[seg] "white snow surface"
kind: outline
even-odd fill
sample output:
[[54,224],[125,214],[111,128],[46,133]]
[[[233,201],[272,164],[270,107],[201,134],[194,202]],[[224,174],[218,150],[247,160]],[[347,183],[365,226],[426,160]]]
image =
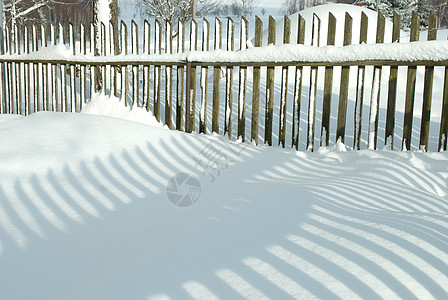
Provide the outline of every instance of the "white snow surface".
[[[444,299],[448,297],[448,153],[397,152],[365,150],[351,151],[339,143],[312,153],[232,142],[221,136],[189,134],[148,125],[112,117],[130,113],[129,109],[116,103],[106,110],[103,106],[114,100],[99,96],[84,110],[104,115],[41,112],[25,117],[0,116],[0,254],[0,299],[223,299],[342,298],[346,299],[395,298]],[[188,207],[179,207],[173,204],[167,194],[167,185],[174,175],[184,173],[200,181],[200,193],[196,203]],[[198,191],[196,185],[178,183],[178,194],[185,195]]]

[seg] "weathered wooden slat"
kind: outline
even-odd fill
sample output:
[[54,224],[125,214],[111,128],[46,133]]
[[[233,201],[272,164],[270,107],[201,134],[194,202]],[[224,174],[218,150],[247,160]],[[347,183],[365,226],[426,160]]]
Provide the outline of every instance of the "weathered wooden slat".
[[[132,88],[133,104],[131,105],[138,107],[140,106],[139,99],[139,66],[135,65],[132,68]],[[131,40],[132,50],[131,50],[133,55],[138,55],[139,53],[138,31],[138,26],[135,21],[132,21],[131,26],[132,26],[131,33]]]
[[[148,66],[144,66],[143,69],[143,106],[148,112],[150,109],[150,104],[149,106],[150,98],[150,67]],[[149,55],[150,53],[151,30],[151,28],[150,23],[146,20],[144,20],[144,24],[143,53]]]
[[[108,56],[107,55],[107,51],[106,32],[106,27],[104,23],[101,23],[100,47],[100,55],[104,57]],[[105,95],[108,89],[107,70],[107,66],[108,65],[104,64],[100,66],[101,76],[101,86],[100,91]]]
[[[161,69],[159,65],[154,68],[154,115],[160,123],[160,114],[161,92]],[[157,19],[155,22],[154,49],[154,54],[161,54],[162,34],[162,27],[160,22]]]
[[[90,100],[96,92],[98,88],[97,86],[99,78],[98,75],[98,67],[94,65],[91,64],[89,70],[90,68]],[[95,27],[93,23],[91,23],[90,26],[90,54],[92,55],[99,56],[99,53],[96,46],[97,42],[95,38]]]
[[[165,69],[165,123],[170,130],[172,127],[172,66],[166,66]],[[166,36],[165,45],[165,52],[171,54],[173,50],[172,47],[173,36],[172,27],[171,23],[166,22],[166,27],[165,38]]]
[[[68,112],[68,108],[69,106],[68,101],[67,80],[67,71],[66,64],[61,64],[59,65],[60,69],[60,90],[62,109],[63,112]],[[59,44],[65,45],[65,30],[61,23],[58,24],[59,38]]]
[[[86,82],[87,74],[87,69],[85,65],[78,65],[79,68],[80,66],[80,95],[79,108],[81,111],[83,106],[86,102],[87,100],[87,86]],[[80,44],[79,54],[84,55],[86,54],[86,43],[86,34],[85,25],[81,23],[80,26],[79,36]]]
[[[109,22],[109,46],[110,56],[115,55],[113,56],[120,54],[119,51],[119,47],[120,46],[115,43],[119,43],[118,36],[118,28],[113,22]],[[118,67],[116,66],[109,66],[110,70],[110,94],[114,96],[114,97],[118,97],[118,84],[117,80],[118,76]]]
[[[229,139],[231,139],[232,133],[232,116],[233,94],[232,88],[233,84],[233,67],[226,67],[226,88],[225,101],[224,130],[224,134],[228,134]],[[229,17],[227,20],[227,36],[226,34],[227,42],[227,51],[234,51],[234,21]]]
[[[1,87],[0,94],[0,114],[5,114],[7,110],[6,95],[6,91],[5,78],[7,78],[7,71],[6,73],[4,72],[8,70],[6,68],[6,64],[1,63],[0,66],[0,89]],[[5,54],[4,39],[4,33],[3,28],[4,27],[0,26],[0,54]]]
[[[17,106],[16,104],[18,114],[24,114],[23,104],[22,99],[22,77],[23,79],[22,68],[23,64],[19,62],[16,66],[15,75],[17,79],[15,87],[16,87],[16,100]],[[21,53],[21,38],[19,28],[18,26],[15,26],[14,35],[15,54],[20,55]]]
[[[253,78],[252,101],[252,108],[251,131],[251,141],[256,141],[254,142],[258,145],[259,116],[260,87],[260,67],[253,67]],[[255,20],[255,28],[254,47],[262,47],[262,38],[263,24],[260,18],[256,17]]]
[[[404,122],[403,129],[403,148],[410,151],[412,133],[412,129],[414,106],[415,95],[416,73],[416,66],[409,66],[407,73],[407,80],[406,89]],[[410,41],[415,41],[419,40],[420,17],[413,11],[412,16],[410,35]]]
[[[200,68],[201,74],[200,84],[201,92],[201,107],[199,115],[199,133],[206,133],[207,131],[206,124],[207,126],[207,101],[208,79],[208,68],[209,67],[205,66]],[[210,35],[209,37],[210,29],[210,24],[204,17],[203,21],[202,38],[202,51],[209,51],[209,45]]]
[[[434,67],[430,66],[425,68],[424,88],[423,95],[422,117],[420,135],[420,147],[423,146],[425,151],[428,151],[429,132],[431,113],[432,95],[433,89]],[[437,38],[438,17],[432,11],[429,18],[427,41],[436,40]]]
[[[337,126],[336,141],[340,140],[343,144],[345,141],[346,116],[347,108],[347,103],[349,87],[349,82],[350,66],[343,66],[341,72],[340,90],[339,95],[338,111]],[[345,14],[344,33],[344,38],[343,45],[346,46],[352,44],[352,40],[353,18],[347,13]]]
[[[13,89],[14,81],[11,79],[13,78],[14,66],[12,63],[6,63],[7,82],[9,83],[7,88],[6,88],[8,95],[8,100],[7,98],[8,106],[6,112],[10,114],[14,114],[14,106],[13,108],[14,98],[14,87]],[[6,27],[4,30],[4,35],[5,53],[8,54],[12,55],[13,52],[11,42],[11,32],[10,28]]]
[[[354,143],[353,148],[359,150],[361,146],[361,138],[362,120],[363,108],[365,76],[365,65],[358,66],[357,83],[356,97],[355,104],[354,131]],[[360,43],[367,43],[368,19],[364,11],[361,16],[360,39]]]
[[[23,68],[24,84],[24,111],[25,115],[27,115],[31,114],[31,92],[30,83],[31,85],[30,76],[30,64],[24,64]],[[29,31],[27,26],[25,26],[24,29],[24,54],[29,54],[30,52],[30,40]]]
[[[33,78],[32,83],[33,81],[34,94],[33,92],[34,100],[34,112],[41,111],[41,107],[40,106],[42,102],[40,101],[41,97],[41,85],[39,85],[40,77],[40,73],[39,71],[41,67],[42,66],[38,64],[34,64],[32,65],[33,71]],[[34,24],[32,27],[32,51],[34,52],[38,51],[38,35],[37,28]]]
[[[281,90],[280,104],[279,115],[279,145],[281,144],[283,148],[285,147],[286,129],[286,124],[287,102],[288,80],[288,67],[282,67]],[[291,22],[290,20],[286,15],[284,18],[284,27],[283,44],[290,44]]]
[[[187,101],[186,113],[189,117],[185,120],[188,124],[186,131],[190,133],[195,130],[195,126],[196,92],[196,67],[191,67],[187,75],[189,78],[190,85],[187,89],[188,96]],[[197,24],[194,20],[191,22],[190,33],[190,51],[197,51]]]
[[[317,67],[312,67],[311,69],[309,97],[308,116],[307,144],[306,148],[309,150],[314,151],[315,123],[316,108],[317,88]],[[313,14],[312,35],[312,45],[318,47],[319,47],[320,37],[320,25],[321,21],[316,14]]]
[[[215,66],[213,72],[213,96],[212,119],[212,132],[219,133],[219,116],[220,94],[220,83],[221,67]],[[217,18],[215,18],[215,32],[214,41],[215,45],[214,48],[215,50],[222,49],[222,22]]]
[[[273,110],[274,94],[274,75],[275,67],[271,66],[267,68],[266,79],[266,98],[265,121],[265,141],[268,145],[272,145]],[[268,45],[275,44],[276,32],[276,22],[272,16],[269,17],[268,32]]]
[[[42,66],[42,98],[43,104],[42,102],[43,110],[46,111],[50,111],[51,104],[50,91],[51,80],[49,77],[49,73],[51,70],[51,64],[43,63]],[[43,47],[47,47],[47,30],[45,26],[41,25],[41,46]]]
[[[184,91],[185,67],[177,67],[177,85],[176,108],[176,129],[182,131],[183,129],[183,121],[184,99],[184,95],[185,95]],[[185,26],[180,20],[178,23],[178,53],[185,53]]]
[[[333,67],[325,67],[324,91],[323,102],[322,115],[321,138],[321,146],[329,146],[330,125],[331,103],[333,84]],[[329,13],[328,26],[327,41],[327,45],[331,46],[335,46],[336,24],[336,19],[332,13]]]
[[[301,108],[300,110],[301,102],[302,86],[303,78],[302,74],[303,70],[303,67],[296,67],[295,76],[294,94],[293,113],[292,141],[292,147],[295,147],[298,151],[299,132],[300,122],[300,116]],[[297,41],[297,44],[304,44],[305,32],[305,22],[304,18],[300,15],[298,15]]]
[[[390,143],[391,150],[393,150],[394,140],[394,136],[396,101],[397,91],[397,87],[398,67],[392,66],[390,69],[389,81],[388,92],[388,99],[386,117],[385,140],[385,144]],[[393,21],[392,42],[397,44],[400,40],[401,17],[394,11]]]
[[[127,66],[122,64],[121,69],[121,100],[125,102],[125,106],[128,106],[128,96],[127,98],[128,90],[128,81]],[[121,20],[120,38],[121,54],[127,55],[127,42],[128,38],[127,29],[127,25],[122,21]]]
[[[370,106],[369,123],[369,142],[368,144],[370,149],[376,149],[377,139],[379,108],[381,81],[382,68],[378,66],[374,66],[374,75],[372,85]],[[380,13],[378,13],[377,22],[377,28],[376,43],[384,43],[385,23],[385,17]]]
[[[72,112],[76,112],[77,110],[77,101],[76,96],[77,84],[75,72],[75,65],[71,64],[73,65],[70,65],[70,99],[71,107],[70,111]],[[72,49],[72,54],[75,56],[77,53],[75,43],[75,34],[73,24],[69,23],[69,36],[70,40],[69,41],[70,49]]]
[[[246,108],[246,95],[247,73],[247,68],[243,66],[239,66],[239,77],[238,81],[239,85],[238,92],[238,131],[237,138],[243,141],[245,140],[245,130]],[[240,50],[247,49],[248,33],[248,27],[249,25],[247,19],[241,16],[240,41]]]
[[439,137],[438,150],[441,151],[445,151],[447,150],[448,128],[448,67],[445,67],[444,81],[443,92],[442,104],[441,119],[440,129],[439,133]]

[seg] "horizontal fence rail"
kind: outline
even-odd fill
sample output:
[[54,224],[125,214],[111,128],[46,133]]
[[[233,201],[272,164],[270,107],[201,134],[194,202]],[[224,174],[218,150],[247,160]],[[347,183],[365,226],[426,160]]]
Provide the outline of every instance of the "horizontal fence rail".
[[[294,148],[312,150],[340,141],[357,149],[366,148],[416,149],[429,150],[431,129],[434,137],[434,121],[431,115],[434,90],[441,94],[437,141],[432,141],[437,151],[446,150],[448,129],[448,41],[437,41],[437,17],[431,13],[427,41],[419,41],[420,25],[419,17],[413,13],[409,42],[400,42],[400,19],[396,14],[391,27],[392,43],[385,43],[386,21],[381,14],[376,18],[376,42],[366,44],[369,23],[366,15],[362,13],[359,26],[359,40],[352,44],[353,27],[352,16],[345,14],[343,45],[335,46],[336,18],[330,13],[327,20],[326,43],[322,45],[321,20],[315,15],[307,22],[299,15],[292,30],[292,21],[286,16],[279,25],[270,16],[267,31],[263,31],[262,21],[256,16],[254,40],[248,40],[250,23],[243,17],[237,24],[230,18],[225,22],[218,20],[175,24],[145,21],[142,32],[132,20],[130,31],[122,21],[118,40],[113,41],[114,26],[101,26],[99,40],[86,40],[86,28],[81,24],[79,28],[58,26],[4,29],[3,34],[3,53],[0,57],[1,113],[28,114],[40,111],[55,111],[78,112],[99,92],[120,98],[128,106],[145,108],[170,128],[190,132],[218,132],[231,138],[273,144],[273,140],[283,147],[289,145]],[[397,103],[400,81],[405,82],[401,122],[397,121]],[[423,85],[420,120],[415,115],[417,88]],[[444,75],[437,87],[433,86],[435,73]],[[278,40],[277,33],[282,34],[281,45],[274,46]],[[296,41],[291,41],[292,31],[296,31]]]

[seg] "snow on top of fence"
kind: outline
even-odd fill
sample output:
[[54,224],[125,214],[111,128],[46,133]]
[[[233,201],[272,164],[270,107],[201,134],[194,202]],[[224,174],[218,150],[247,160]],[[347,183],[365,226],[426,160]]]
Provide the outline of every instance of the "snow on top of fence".
[[297,62],[308,63],[328,63],[355,62],[386,61],[408,62],[431,61],[438,62],[448,60],[448,41],[423,41],[404,43],[376,44],[358,44],[340,47],[334,46],[317,47],[305,45],[285,45],[258,47],[237,51],[214,50],[210,51],[199,51],[171,54],[150,54],[105,56],[81,55],[75,55],[63,45],[53,45],[43,48],[36,52],[26,54],[0,55],[0,61],[35,62],[56,62],[90,64],[120,64],[156,62],[177,63],[181,64],[188,62],[217,64],[221,63],[226,64],[233,63],[237,64],[252,63],[291,63]]

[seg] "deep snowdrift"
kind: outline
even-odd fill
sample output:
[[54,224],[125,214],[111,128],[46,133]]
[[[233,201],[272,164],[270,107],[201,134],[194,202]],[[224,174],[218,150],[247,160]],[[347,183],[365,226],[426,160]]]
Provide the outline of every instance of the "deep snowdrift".
[[[105,116],[59,113],[39,113],[23,118],[0,117],[0,179],[0,299],[116,299],[185,298],[203,299],[270,298],[399,298],[442,299],[448,297],[448,157],[447,153],[408,153],[380,151],[348,151],[340,144],[311,153],[230,142],[219,136],[192,135]],[[195,203],[187,207],[175,206],[182,199]]]

